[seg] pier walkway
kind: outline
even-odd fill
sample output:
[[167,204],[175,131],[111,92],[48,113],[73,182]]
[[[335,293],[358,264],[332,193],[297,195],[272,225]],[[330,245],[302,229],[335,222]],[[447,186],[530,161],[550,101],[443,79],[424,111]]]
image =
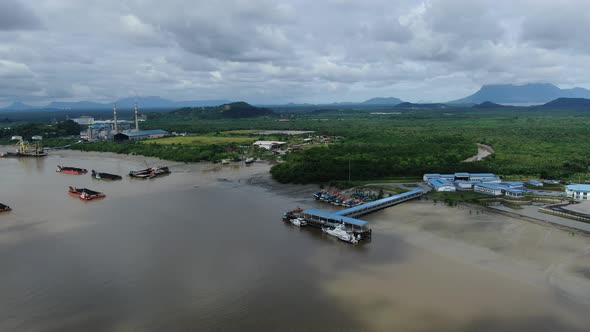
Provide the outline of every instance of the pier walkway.
[[420,189],[416,189],[408,192],[388,197],[333,213],[323,211],[316,209],[307,209],[302,212],[302,216],[311,226],[320,227],[329,226],[333,227],[339,224],[344,224],[348,230],[357,235],[361,235],[363,239],[371,238],[371,229],[367,226],[368,222],[355,218],[364,215],[419,197],[425,193]]

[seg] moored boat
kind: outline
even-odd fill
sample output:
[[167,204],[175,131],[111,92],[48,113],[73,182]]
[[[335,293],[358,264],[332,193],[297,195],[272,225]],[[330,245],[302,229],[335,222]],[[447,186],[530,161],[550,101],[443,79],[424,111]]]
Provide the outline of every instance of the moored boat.
[[247,158],[246,158],[244,162],[248,165],[248,164],[252,164],[255,160],[254,158],[249,157]]
[[168,167],[164,166],[160,166],[162,167],[153,167],[137,171],[131,171],[129,172],[129,176],[136,178],[145,179],[149,179],[154,178],[158,176],[170,174],[171,172]]
[[120,180],[123,178],[119,175],[113,174],[100,172],[96,172],[95,170],[91,170],[92,178],[100,180]]
[[292,224],[296,226],[306,226],[307,224],[306,220],[301,217],[297,217],[299,218],[294,218],[290,220],[291,224]]
[[71,186],[70,185],[68,193],[72,196],[77,197],[82,200],[87,200],[85,201],[107,197],[104,193],[92,190],[85,188],[78,188]]
[[342,241],[354,244],[358,242],[360,238],[355,237],[354,233],[346,231],[345,225],[344,224],[340,224],[335,227],[331,228],[327,228],[323,227],[322,231],[328,234],[337,238]]
[[290,222],[292,218],[293,219],[298,218],[302,215],[300,214],[304,211],[302,209],[298,207],[297,209],[283,213],[283,218],[281,219],[285,222]]
[[0,203],[0,212],[7,212],[12,210],[9,206],[4,204]]
[[56,171],[57,172],[65,173],[70,174],[80,175],[81,174],[85,174],[88,172],[87,169],[80,168],[74,167],[63,167],[59,165],[58,164]]

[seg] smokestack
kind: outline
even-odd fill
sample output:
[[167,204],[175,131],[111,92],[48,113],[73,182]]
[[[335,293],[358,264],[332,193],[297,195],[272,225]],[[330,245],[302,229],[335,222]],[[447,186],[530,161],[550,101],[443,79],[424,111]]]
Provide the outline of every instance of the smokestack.
[[115,101],[113,109],[114,115],[114,129],[115,133],[118,133],[117,118],[117,110],[116,103]]
[[139,131],[138,122],[138,108],[137,103],[136,101],[134,106],[135,122],[135,130],[138,131]]

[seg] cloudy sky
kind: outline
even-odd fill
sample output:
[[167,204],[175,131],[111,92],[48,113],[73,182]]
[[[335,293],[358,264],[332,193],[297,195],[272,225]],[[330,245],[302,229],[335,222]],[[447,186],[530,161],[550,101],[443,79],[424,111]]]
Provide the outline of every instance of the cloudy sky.
[[288,1],[248,0],[0,0],[0,106],[17,100],[33,104],[41,104],[54,100],[69,101],[86,100],[107,102],[121,97],[156,95],[175,100],[219,99],[244,100],[255,103],[360,101],[377,96],[393,96],[410,101],[446,101],[463,97],[476,91],[482,84],[503,83],[551,82],[563,88],[578,86],[590,88],[590,16],[587,0],[366,0],[292,0]]

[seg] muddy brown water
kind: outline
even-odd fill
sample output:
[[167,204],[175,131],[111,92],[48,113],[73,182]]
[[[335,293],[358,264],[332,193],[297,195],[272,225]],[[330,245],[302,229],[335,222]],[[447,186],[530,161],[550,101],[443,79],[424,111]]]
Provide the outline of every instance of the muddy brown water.
[[[333,240],[314,229],[301,229],[281,223],[281,212],[298,206],[330,209],[310,199],[310,187],[282,186],[268,180],[266,164],[223,166],[174,164],[148,159],[148,164],[171,165],[172,175],[151,180],[96,181],[87,176],[55,173],[56,165],[80,167],[124,175],[130,170],[146,167],[143,158],[91,153],[63,152],[41,159],[0,159],[0,201],[13,207],[12,213],[0,214],[0,331],[390,331],[587,331],[590,321],[583,272],[587,240],[578,237],[570,244],[566,236],[551,234],[547,240],[548,249],[543,247],[547,230],[488,215],[479,215],[422,201],[406,203],[367,217],[375,232],[371,243],[354,246]],[[107,198],[85,203],[66,194],[68,184],[105,192]],[[579,270],[570,272],[558,264],[568,257]],[[527,253],[528,246],[535,246],[538,254]],[[546,269],[563,272],[549,274]]]

